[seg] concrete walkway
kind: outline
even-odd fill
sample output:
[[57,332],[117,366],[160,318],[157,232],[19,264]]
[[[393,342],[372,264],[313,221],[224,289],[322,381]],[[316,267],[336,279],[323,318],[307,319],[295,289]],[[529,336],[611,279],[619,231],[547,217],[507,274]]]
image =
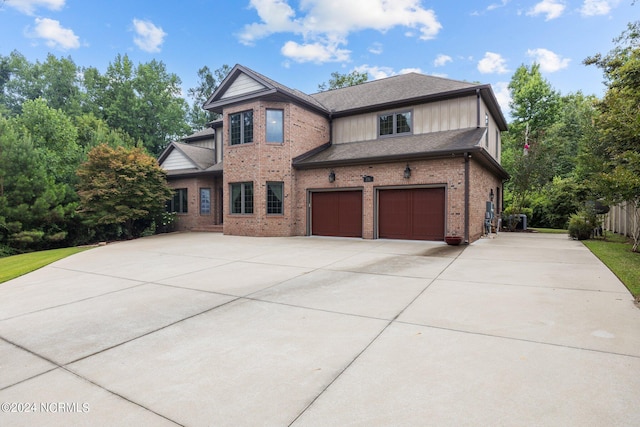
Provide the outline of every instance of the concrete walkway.
[[0,426],[255,426],[311,426],[536,425],[623,426],[640,425],[637,397],[640,392],[640,311],[621,282],[581,244],[561,235],[507,233],[457,249],[440,243],[326,238],[249,238],[207,233],[187,233],[151,237],[97,248],[73,256],[0,286]]

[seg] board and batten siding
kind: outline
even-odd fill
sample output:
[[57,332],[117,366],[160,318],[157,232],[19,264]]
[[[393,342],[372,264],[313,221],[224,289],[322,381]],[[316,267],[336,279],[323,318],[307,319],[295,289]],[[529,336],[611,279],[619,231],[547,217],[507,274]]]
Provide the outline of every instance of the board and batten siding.
[[233,97],[266,89],[266,87],[260,83],[245,74],[239,74],[233,82],[220,98],[221,99],[231,98]]
[[165,170],[175,170],[192,169],[196,169],[193,163],[181,153],[175,149],[173,149],[166,158],[162,164],[162,168]]
[[215,149],[215,140],[213,136],[212,138],[195,141],[191,141],[190,140],[189,145],[196,147],[205,148],[213,150]]
[[[339,118],[333,120],[333,143],[337,144],[378,139],[378,130],[377,123],[379,114],[390,112],[413,111],[413,135],[435,132],[471,128],[475,128],[478,124],[477,99],[475,95],[464,97],[450,99],[407,107]],[[500,131],[496,135],[497,126],[496,122],[489,112],[483,99],[480,104],[480,126],[485,127],[485,113],[489,114],[489,144],[485,147],[489,153],[499,161],[500,157]],[[481,142],[485,146],[485,140]]]
[[413,133],[418,134],[475,127],[477,115],[476,116],[477,101],[475,96],[465,97],[423,104],[409,107],[364,114],[349,117],[334,119],[333,124],[333,137],[336,144],[377,139],[377,122],[379,114],[387,112],[399,112],[409,110],[413,112]]

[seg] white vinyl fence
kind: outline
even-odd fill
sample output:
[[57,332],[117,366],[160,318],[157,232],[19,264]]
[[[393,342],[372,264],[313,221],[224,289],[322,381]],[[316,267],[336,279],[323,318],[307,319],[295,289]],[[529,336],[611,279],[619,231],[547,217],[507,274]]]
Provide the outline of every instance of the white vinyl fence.
[[627,236],[632,236],[633,232],[640,224],[638,224],[638,219],[640,215],[639,209],[634,207],[633,202],[627,202],[611,207],[609,213],[605,215],[605,218],[603,222],[603,229]]

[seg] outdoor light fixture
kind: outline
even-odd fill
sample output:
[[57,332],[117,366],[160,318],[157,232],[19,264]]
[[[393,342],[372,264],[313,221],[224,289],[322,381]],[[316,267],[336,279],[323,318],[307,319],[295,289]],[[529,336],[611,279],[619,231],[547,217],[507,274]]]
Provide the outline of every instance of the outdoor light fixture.
[[407,163],[405,170],[404,171],[404,177],[405,179],[409,179],[411,176],[411,169]]
[[493,202],[494,198],[494,192],[492,188],[490,191],[489,197],[491,202]]
[[335,176],[336,178],[334,171],[332,171],[334,170],[330,171],[328,178],[330,183],[333,183],[335,180]]

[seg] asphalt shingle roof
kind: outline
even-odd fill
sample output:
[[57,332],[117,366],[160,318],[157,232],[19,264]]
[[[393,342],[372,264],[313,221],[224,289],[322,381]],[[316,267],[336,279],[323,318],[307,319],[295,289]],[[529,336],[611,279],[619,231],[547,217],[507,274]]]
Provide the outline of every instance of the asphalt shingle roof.
[[363,83],[358,85],[317,93],[311,96],[323,105],[328,111],[337,112],[352,110],[393,103],[402,102],[413,99],[417,99],[480,86],[481,85],[415,73],[409,73]]
[[484,136],[485,128],[471,128],[465,129],[436,132],[417,135],[383,138],[372,140],[330,145],[325,149],[308,157],[302,156],[294,160],[294,165],[300,168],[336,164],[347,164],[351,163],[393,160],[409,158],[426,157],[468,151],[478,147]]
[[215,159],[214,150],[207,148],[200,147],[191,145],[185,143],[173,142],[175,148],[179,150],[186,156],[195,163],[200,170],[204,170],[214,165]]

